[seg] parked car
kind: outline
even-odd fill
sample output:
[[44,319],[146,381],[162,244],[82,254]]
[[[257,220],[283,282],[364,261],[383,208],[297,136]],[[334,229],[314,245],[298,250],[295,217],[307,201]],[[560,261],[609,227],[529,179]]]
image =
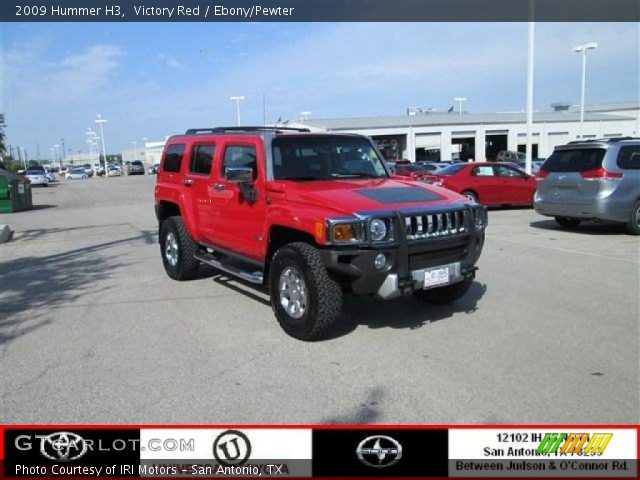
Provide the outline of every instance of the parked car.
[[68,180],[83,179],[87,179],[88,177],[87,173],[83,167],[77,167],[72,169],[68,169],[65,174],[65,179]]
[[[532,174],[536,174],[543,162],[535,160],[532,160]],[[522,160],[524,161],[519,161],[515,164],[524,171],[526,170],[526,160]]]
[[504,150],[499,152],[496,158],[496,162],[508,162],[517,164],[520,160],[521,161],[527,160],[525,154],[526,153],[514,151]]
[[445,166],[440,163],[431,161],[416,161],[416,165],[418,165],[422,167],[425,171],[432,173],[434,173],[441,169]]
[[476,163],[457,163],[438,171],[435,175],[423,176],[422,179],[438,186],[442,186],[459,193],[474,201],[486,205],[531,205],[536,187],[535,177],[527,174],[511,163],[489,162],[478,162]]
[[107,176],[112,177],[118,176],[122,176],[122,172],[120,168],[117,166],[113,165],[109,165],[107,169]]
[[202,263],[268,289],[275,315],[284,332],[304,341],[323,337],[340,318],[344,291],[352,295],[375,295],[385,300],[410,295],[425,303],[446,304],[464,296],[473,282],[485,235],[486,209],[456,193],[397,176],[390,177],[372,141],[365,136],[330,133],[311,133],[307,130],[260,127],[221,127],[189,130],[183,135],[170,137],[165,145],[155,190],[155,211],[159,226],[160,255],[168,277],[181,281],[193,278]]
[[45,170],[45,174],[49,180],[49,182],[53,182],[57,180],[57,178],[54,172],[51,168],[47,167],[45,167],[44,170]]
[[25,175],[26,177],[32,185],[40,185],[46,187],[49,185],[50,181],[43,167],[30,167],[26,169]]
[[153,164],[149,166],[148,171],[149,174],[157,174],[159,170],[159,164]]
[[626,138],[574,142],[556,147],[553,153],[544,163],[537,174],[538,186],[534,204],[535,210],[542,215],[554,217],[557,223],[564,227],[575,228],[584,220],[603,220],[624,223],[631,234],[640,235],[640,139]]
[[396,162],[387,160],[386,162],[385,160],[386,165],[388,168],[391,174],[395,174],[396,172]]
[[415,180],[419,179],[423,176],[429,174],[430,172],[426,167],[421,164],[417,163],[412,163],[408,162],[404,163],[399,163],[399,161],[396,165],[396,170],[395,175],[406,177],[409,177]]

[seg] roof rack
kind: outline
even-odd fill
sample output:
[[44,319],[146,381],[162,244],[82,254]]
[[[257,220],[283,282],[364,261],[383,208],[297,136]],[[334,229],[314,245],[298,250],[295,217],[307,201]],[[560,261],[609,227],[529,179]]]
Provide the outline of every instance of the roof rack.
[[568,142],[568,144],[572,144],[589,143],[593,142],[602,143],[613,143],[621,141],[632,140],[640,140],[640,137],[623,136],[625,137],[612,137],[596,139],[588,139],[576,140]]
[[188,135],[206,133],[215,133],[238,132],[245,132],[266,131],[275,132],[286,131],[307,132],[311,131],[307,128],[284,127],[256,126],[234,126],[232,127],[224,127],[202,128],[196,128],[188,129],[185,134]]

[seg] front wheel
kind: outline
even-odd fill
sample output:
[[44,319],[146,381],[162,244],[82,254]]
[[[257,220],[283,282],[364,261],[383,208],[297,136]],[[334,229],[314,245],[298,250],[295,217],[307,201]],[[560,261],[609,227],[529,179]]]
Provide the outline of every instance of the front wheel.
[[640,235],[640,200],[637,200],[634,204],[631,211],[629,220],[627,224],[627,231],[631,234],[636,235]]
[[556,216],[555,221],[561,226],[567,228],[576,228],[581,222],[581,220],[576,218],[560,216]]
[[271,303],[280,326],[292,337],[302,340],[312,340],[322,338],[339,316],[342,305],[342,290],[338,283],[329,277],[317,251],[313,246],[302,242],[294,242],[281,247],[275,254],[272,260],[269,273],[269,284]]
[[473,277],[451,285],[425,290],[418,290],[414,292],[415,298],[424,302],[439,305],[444,305],[456,301],[465,295],[473,283]]
[[162,258],[165,270],[169,277],[175,280],[188,280],[193,278],[196,274],[199,268],[200,263],[194,256],[198,249],[198,245],[190,238],[181,216],[172,216],[163,221],[160,228],[160,245]]

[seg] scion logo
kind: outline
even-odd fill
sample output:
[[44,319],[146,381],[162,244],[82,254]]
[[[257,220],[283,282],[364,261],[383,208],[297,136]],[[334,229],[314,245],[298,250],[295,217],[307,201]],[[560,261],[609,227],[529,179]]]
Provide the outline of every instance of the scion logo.
[[221,464],[227,466],[235,466],[244,464],[249,459],[251,452],[251,444],[248,438],[243,432],[236,430],[227,430],[216,437],[213,446],[213,454],[216,460]]
[[65,462],[76,460],[84,456],[87,451],[87,444],[83,438],[76,434],[69,432],[57,432],[40,438],[40,451],[43,456],[51,460]]
[[365,438],[357,447],[356,452],[358,459],[365,465],[376,468],[382,468],[389,467],[397,463],[402,457],[402,447],[399,442],[392,438],[387,436],[378,435]]

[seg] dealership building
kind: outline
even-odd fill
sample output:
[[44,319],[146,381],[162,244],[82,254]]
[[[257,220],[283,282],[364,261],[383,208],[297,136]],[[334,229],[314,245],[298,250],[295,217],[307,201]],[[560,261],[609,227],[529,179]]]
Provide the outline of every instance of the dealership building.
[[[288,122],[286,126],[308,128],[313,131],[356,133],[371,137],[387,159],[430,160],[435,161],[456,159],[480,161],[493,161],[500,150],[524,151],[526,143],[526,112],[489,113],[441,112],[430,110],[409,109],[407,115],[324,119],[308,119],[296,122]],[[533,113],[532,148],[533,158],[547,158],[556,146],[563,145],[580,137],[580,107],[564,103],[552,104],[550,110]],[[623,137],[627,136],[640,137],[640,101],[586,106],[583,127],[585,139]],[[149,164],[159,163],[166,140],[145,142],[144,150],[137,152],[140,159]],[[134,159],[134,149],[127,149],[123,154],[123,160]]]
[[[526,112],[489,113],[439,112],[426,109],[418,113],[414,110],[409,110],[407,115],[395,116],[323,119],[311,119],[287,124],[294,127],[306,127],[314,131],[325,131],[363,134],[373,138],[386,159],[431,160],[435,161],[456,159],[480,161],[493,161],[500,150],[525,151],[526,139]],[[580,108],[569,104],[553,104],[549,111],[533,112],[532,151],[534,158],[548,157],[555,147],[577,139],[580,135]],[[623,102],[613,104],[591,105],[585,108],[583,128],[584,139],[640,136],[640,102]]]

